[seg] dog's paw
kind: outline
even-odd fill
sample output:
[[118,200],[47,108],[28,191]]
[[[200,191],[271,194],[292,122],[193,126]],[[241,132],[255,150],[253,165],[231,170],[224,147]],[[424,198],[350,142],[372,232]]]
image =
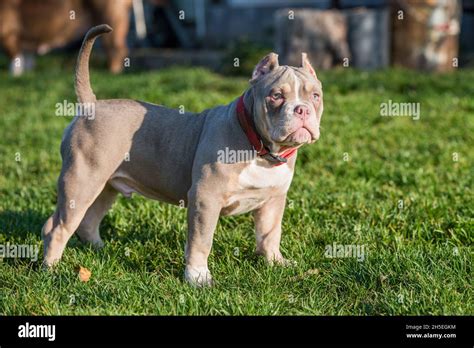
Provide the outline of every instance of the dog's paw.
[[41,268],[46,271],[48,271],[52,270],[58,265],[59,261],[60,260],[53,260],[47,259],[45,258],[41,264]]
[[270,260],[269,262],[272,266],[273,265],[284,267],[289,267],[289,268],[298,266],[297,265],[297,262],[294,260],[286,259],[282,257],[281,258],[275,259]]
[[105,244],[100,238],[99,240],[97,240],[92,243],[91,242],[92,247],[96,250],[100,250],[104,248]]
[[91,240],[81,239],[82,244],[83,243],[89,245],[95,250],[97,251],[102,249],[103,247],[104,249],[105,243],[101,240],[103,239],[97,238],[99,239],[89,239]]
[[257,249],[257,255],[260,255],[264,257],[269,265],[272,266],[291,267],[295,267],[297,266],[297,262],[293,260],[291,260],[284,258],[280,252],[266,252],[258,251]]
[[279,252],[278,254],[274,254],[266,257],[267,261],[271,266],[290,267],[295,267],[297,266],[297,262],[293,260],[291,260],[284,258]]
[[185,270],[185,280],[191,285],[198,287],[202,287],[211,286],[212,284],[212,277],[210,272],[208,268],[206,267],[195,267],[187,266]]

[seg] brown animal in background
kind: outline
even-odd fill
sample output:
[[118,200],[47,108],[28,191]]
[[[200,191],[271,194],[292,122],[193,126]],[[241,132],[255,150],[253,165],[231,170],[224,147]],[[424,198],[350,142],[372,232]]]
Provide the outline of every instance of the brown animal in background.
[[10,70],[13,75],[21,75],[24,71],[32,68],[32,60],[28,59],[27,54],[44,54],[55,48],[63,46],[72,41],[80,39],[91,25],[104,22],[110,23],[114,27],[114,31],[109,35],[103,38],[104,47],[106,51],[110,72],[119,73],[123,68],[123,61],[128,52],[126,41],[129,28],[129,13],[133,0],[0,0],[0,45],[5,51],[11,61]]
[[306,52],[313,57],[313,65],[319,69],[329,69],[343,62],[345,58],[350,58],[350,52],[347,37],[348,28],[346,18],[344,14],[337,10],[325,10],[303,9],[291,10],[294,20],[289,17],[289,9],[282,9],[277,12],[275,16],[275,27],[276,29],[275,40],[276,51],[280,53],[283,61],[290,65],[294,65],[298,63],[300,59],[299,52]]

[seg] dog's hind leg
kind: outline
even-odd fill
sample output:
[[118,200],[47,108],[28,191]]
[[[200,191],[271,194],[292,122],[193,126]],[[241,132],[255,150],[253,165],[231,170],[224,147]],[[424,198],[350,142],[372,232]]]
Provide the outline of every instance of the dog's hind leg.
[[76,232],[82,241],[90,243],[95,247],[99,248],[103,246],[103,242],[100,236],[99,230],[99,226],[102,220],[115,201],[118,192],[111,186],[107,184],[91,206],[90,206],[80,224]]
[[44,244],[44,264],[49,267],[61,259],[63,252],[68,241],[79,226],[89,208],[103,190],[108,178],[103,175],[97,175],[97,171],[92,170],[86,163],[81,163],[81,165],[77,165],[77,161],[64,165],[58,181],[58,201],[55,213],[48,219],[43,228],[42,233]]

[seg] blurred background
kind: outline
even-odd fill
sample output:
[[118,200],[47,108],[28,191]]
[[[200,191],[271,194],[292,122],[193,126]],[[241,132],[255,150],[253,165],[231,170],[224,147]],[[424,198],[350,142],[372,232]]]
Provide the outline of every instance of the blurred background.
[[249,73],[261,56],[271,50],[279,53],[281,62],[293,65],[299,65],[300,52],[307,51],[317,69],[329,69],[335,67],[353,67],[363,69],[378,69],[394,65],[426,71],[447,71],[472,64],[474,55],[474,0],[252,0],[9,0],[1,0],[0,5],[0,45],[8,61],[11,74],[17,75],[34,68],[35,56],[55,51],[76,53],[81,40],[88,28],[99,23],[109,23],[114,29],[113,34],[103,37],[102,45],[110,70],[119,74],[124,68],[139,69],[156,69],[172,65],[194,65],[205,66],[224,73],[233,74]]

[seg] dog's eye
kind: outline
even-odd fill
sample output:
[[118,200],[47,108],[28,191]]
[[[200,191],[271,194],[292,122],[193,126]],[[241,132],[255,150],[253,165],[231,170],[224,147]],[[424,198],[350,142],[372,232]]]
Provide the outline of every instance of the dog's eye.
[[313,93],[313,99],[317,102],[318,102],[320,98],[319,94],[315,93]]
[[275,93],[271,95],[272,99],[276,100],[283,99],[283,97],[282,93],[276,92],[278,93]]

